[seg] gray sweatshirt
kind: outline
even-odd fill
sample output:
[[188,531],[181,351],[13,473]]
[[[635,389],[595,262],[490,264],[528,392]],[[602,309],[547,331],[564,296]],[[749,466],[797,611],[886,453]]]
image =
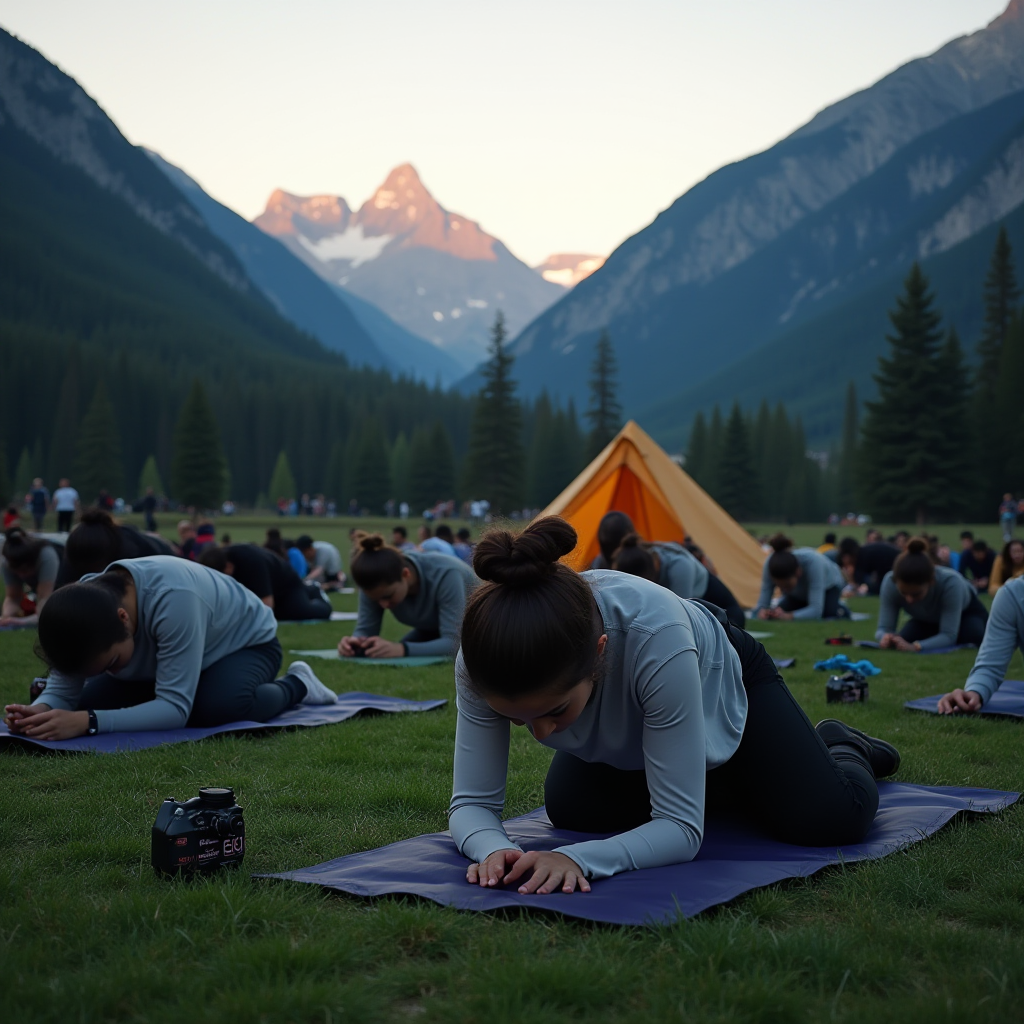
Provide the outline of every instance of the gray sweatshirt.
[[703,597],[707,590],[709,572],[705,566],[685,548],[673,543],[661,543],[652,545],[660,560],[660,570],[658,583],[680,597],[690,599]]
[[[469,565],[459,558],[434,552],[406,552],[403,557],[413,567],[419,578],[418,592],[390,610],[398,622],[428,634],[439,634],[437,639],[426,641],[408,641],[406,645],[409,656],[454,656],[467,599],[480,582]],[[380,635],[384,609],[360,590],[357,622],[353,635],[360,638]]]
[[896,632],[900,609],[916,620],[938,626],[938,633],[920,642],[921,650],[956,645],[963,613],[972,602],[975,592],[973,585],[957,571],[940,565],[935,570],[935,580],[922,600],[907,604],[898,590],[891,571],[884,576],[880,590],[880,607],[876,635],[878,641],[886,634]]
[[[805,547],[791,550],[803,571],[789,597],[806,602],[806,606],[792,613],[795,620],[817,620],[823,618],[825,591],[835,587],[844,588],[846,581],[838,565],[814,549]],[[763,609],[769,608],[775,587],[767,567],[770,557],[765,561],[762,574],[762,588],[754,614]]]
[[[132,658],[113,678],[131,682],[155,682],[155,699],[129,708],[96,711],[100,732],[114,732],[179,728],[185,725],[191,712],[200,672],[229,654],[274,640],[277,626],[273,610],[232,578],[189,560],[171,556],[153,556],[112,563],[130,572],[136,588],[138,619]],[[37,703],[76,711],[85,679],[52,673]],[[98,574],[87,574],[82,582],[92,579]]]
[[[747,704],[739,659],[720,624],[702,605],[679,598],[665,588],[636,576],[596,569],[582,574],[592,585],[607,636],[602,677],[582,714],[570,727],[541,741],[546,747],[567,751],[586,761],[606,763],[623,770],[646,770],[652,805],[652,821],[612,838],[571,844],[558,849],[577,862],[591,880],[625,871],[688,861],[698,853],[703,837],[706,771],[727,762],[739,746],[746,720]],[[477,863],[499,849],[515,848],[502,827],[511,725],[475,692],[460,652],[456,662],[457,722],[453,794],[449,812],[450,832],[462,854]]]
[[989,619],[981,646],[964,688],[978,693],[984,702],[988,702],[1001,684],[1015,648],[1019,647],[1024,653],[1024,576],[1009,581],[1001,587],[993,600]]

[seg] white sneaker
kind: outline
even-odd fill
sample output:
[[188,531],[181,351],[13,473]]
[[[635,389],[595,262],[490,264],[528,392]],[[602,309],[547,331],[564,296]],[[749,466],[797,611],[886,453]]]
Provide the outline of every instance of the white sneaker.
[[329,705],[337,702],[337,694],[320,681],[306,662],[296,661],[289,666],[286,674],[293,675],[304,683],[307,689],[306,695],[299,703],[306,705]]

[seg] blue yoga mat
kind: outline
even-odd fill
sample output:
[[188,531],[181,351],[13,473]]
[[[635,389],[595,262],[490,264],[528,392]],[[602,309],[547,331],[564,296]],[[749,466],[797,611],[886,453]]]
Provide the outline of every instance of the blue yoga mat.
[[[408,893],[466,910],[488,911],[509,906],[556,912],[572,917],[615,924],[654,925],[693,915],[752,890],[789,878],[806,877],[836,863],[880,858],[931,835],[961,812],[995,813],[1014,803],[1020,794],[994,790],[925,786],[880,782],[880,804],[873,828],[864,842],[838,849],[798,847],[768,840],[733,822],[707,821],[702,849],[691,863],[627,872],[594,883],[589,894],[520,895],[516,890],[486,889],[465,882],[467,862],[459,853],[447,832],[430,834],[294,871],[259,876],[314,884],[363,897]],[[526,848],[549,850],[568,843],[602,837],[554,829],[542,809],[504,823],[509,836]]]
[[[1002,683],[1000,687],[983,706],[981,711],[977,712],[977,716],[996,717],[1024,718],[1024,681],[1008,680]],[[938,714],[938,703],[942,694],[908,701],[903,706],[909,709]],[[976,717],[962,715],[960,717]]]
[[299,650],[292,649],[289,653],[308,658],[342,661],[348,664],[364,666],[420,667],[451,662],[450,658],[438,656],[411,656],[399,658],[343,658],[338,652],[336,648],[327,649]]
[[299,705],[266,722],[238,721],[215,727],[109,733],[58,741],[35,740],[12,733],[0,722],[0,750],[10,747],[19,746],[56,751],[109,753],[140,750],[158,746],[205,739],[214,735],[319,726],[339,723],[366,711],[389,712],[415,712],[435,709],[448,703],[445,699],[415,701],[371,693],[352,692],[339,695],[338,702],[332,705]]
[[[945,654],[966,649],[975,649],[977,645],[971,644],[959,644],[942,647],[926,649],[918,652],[893,652],[896,653],[913,653],[927,655]],[[854,646],[864,648],[876,650],[883,650],[877,641],[855,641]]]

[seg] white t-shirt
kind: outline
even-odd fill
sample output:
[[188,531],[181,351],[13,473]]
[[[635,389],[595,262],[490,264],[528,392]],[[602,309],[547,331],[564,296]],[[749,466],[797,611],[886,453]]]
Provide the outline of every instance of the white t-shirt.
[[55,504],[56,511],[61,512],[74,512],[79,498],[79,493],[71,486],[58,488],[54,493],[53,497]]

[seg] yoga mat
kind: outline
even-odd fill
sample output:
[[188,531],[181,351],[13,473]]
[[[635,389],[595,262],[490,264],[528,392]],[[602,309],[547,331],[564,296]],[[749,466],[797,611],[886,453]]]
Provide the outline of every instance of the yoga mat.
[[851,612],[848,618],[852,621],[868,621],[871,617],[870,613],[858,612]]
[[35,623],[26,625],[20,624],[11,624],[0,626],[0,631],[12,631],[28,629],[36,629]]
[[281,624],[292,625],[319,625],[327,622],[348,621],[356,621],[358,618],[358,612],[350,612],[332,611],[328,619],[287,620],[280,620]]
[[[968,715],[957,713],[959,717],[1007,717],[1017,719],[1024,718],[1024,681],[1016,680],[1007,680],[1002,683],[1000,687],[975,715]],[[904,704],[904,708],[938,714],[938,703],[942,694],[908,701]]]
[[[977,645],[971,644],[960,644],[942,647],[926,649],[918,652],[901,652],[897,651],[894,653],[912,653],[926,655],[930,655],[945,654],[965,649],[975,649]],[[874,641],[856,641],[853,646],[869,649],[878,650],[883,650],[878,642]]]
[[[465,882],[467,862],[457,850],[448,833],[434,833],[294,871],[254,876],[305,882],[364,897],[407,893],[466,910],[487,911],[509,906],[559,912],[567,916],[615,924],[642,925],[665,924],[731,900],[748,891],[790,878],[807,877],[830,865],[883,857],[932,834],[961,812],[995,813],[1013,804],[1020,794],[994,790],[924,786],[879,782],[880,806],[872,829],[864,842],[836,849],[799,847],[762,838],[734,822],[707,821],[703,846],[693,862],[624,873],[593,883],[590,894],[521,895],[514,889],[483,889]],[[504,824],[509,835],[526,849],[549,850],[565,844],[602,837],[554,829],[541,808]]]
[[411,656],[400,658],[384,658],[376,659],[367,657],[359,658],[342,658],[335,648],[312,650],[289,650],[291,654],[327,660],[336,660],[353,664],[374,666],[409,667],[421,667],[449,662],[453,659],[439,656]]
[[769,638],[774,635],[772,632],[754,631],[747,630],[749,636],[755,639],[760,640]]
[[329,621],[356,621],[358,618],[358,613],[356,612],[332,611]]
[[774,663],[777,668],[784,669],[796,666],[796,657],[791,658],[777,659],[773,659]]
[[200,740],[214,735],[319,726],[333,724],[347,720],[364,711],[393,712],[415,712],[435,709],[447,703],[446,699],[415,701],[369,693],[352,692],[339,695],[338,702],[332,705],[299,705],[264,723],[241,721],[210,728],[187,728],[133,732],[106,733],[60,741],[43,741],[13,734],[0,722],[0,750],[20,745],[50,751],[94,751],[100,753],[141,750],[157,746]]

